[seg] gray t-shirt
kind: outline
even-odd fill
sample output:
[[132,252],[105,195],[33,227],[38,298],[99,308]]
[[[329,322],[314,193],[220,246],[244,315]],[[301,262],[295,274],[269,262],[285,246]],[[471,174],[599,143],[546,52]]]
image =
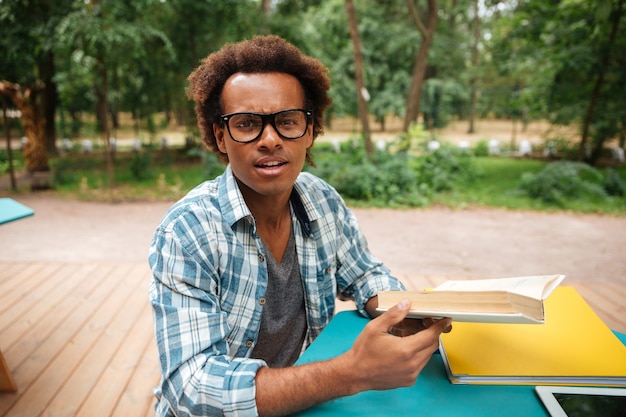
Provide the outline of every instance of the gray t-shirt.
[[267,247],[265,248],[268,271],[268,283],[258,339],[257,343],[251,354],[252,358],[262,359],[266,361],[270,367],[285,367],[293,365],[300,355],[307,329],[306,316],[304,304],[304,294],[296,251],[294,234],[292,230],[287,247],[281,263],[278,264]]

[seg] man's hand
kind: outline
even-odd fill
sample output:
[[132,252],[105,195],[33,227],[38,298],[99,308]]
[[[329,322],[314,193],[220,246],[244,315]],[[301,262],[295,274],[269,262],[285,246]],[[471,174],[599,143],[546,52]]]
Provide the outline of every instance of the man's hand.
[[[370,389],[381,390],[410,386],[414,384],[420,372],[438,347],[438,338],[441,333],[450,331],[451,325],[451,319],[443,319],[435,322],[431,320],[419,320],[405,319],[411,305],[408,300],[404,300],[396,306],[368,323],[353,345],[352,349],[345,354],[345,359],[351,361],[358,383],[356,387],[357,392]],[[412,322],[415,327],[424,328],[420,331],[401,338],[389,333],[403,323]]]

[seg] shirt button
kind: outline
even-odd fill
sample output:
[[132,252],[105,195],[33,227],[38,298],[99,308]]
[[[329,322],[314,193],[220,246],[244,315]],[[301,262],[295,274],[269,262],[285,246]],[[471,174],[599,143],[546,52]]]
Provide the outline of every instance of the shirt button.
[[259,254],[258,258],[260,262],[264,262],[264,256],[261,254]]
[[329,266],[326,270],[326,273],[330,274],[332,271],[332,267]]
[[249,341],[246,342],[246,346],[249,348],[251,348],[253,346],[253,342],[249,340]]
[[260,305],[264,305],[266,304],[266,300],[265,298],[261,298],[259,301]]

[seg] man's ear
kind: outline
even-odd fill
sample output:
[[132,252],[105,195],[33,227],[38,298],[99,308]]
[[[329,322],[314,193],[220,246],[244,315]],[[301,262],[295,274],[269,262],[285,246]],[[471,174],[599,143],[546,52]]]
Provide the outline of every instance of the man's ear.
[[216,144],[220,152],[227,154],[224,135],[225,135],[225,128],[221,126],[217,123],[213,123],[213,132],[216,139]]
[[308,149],[312,147],[314,141],[313,136],[313,124],[310,124],[309,127],[307,127],[308,132],[306,133],[307,139],[307,144],[306,148]]

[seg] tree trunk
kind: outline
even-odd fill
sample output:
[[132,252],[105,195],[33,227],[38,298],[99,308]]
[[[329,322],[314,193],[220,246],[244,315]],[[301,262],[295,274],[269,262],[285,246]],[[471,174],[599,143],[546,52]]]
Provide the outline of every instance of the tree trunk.
[[471,94],[469,114],[469,126],[468,133],[471,134],[475,133],[475,123],[476,107],[478,91],[478,76],[477,72],[479,60],[479,52],[478,48],[480,39],[480,22],[478,0],[473,0],[474,19],[474,23],[473,27],[474,31],[474,36],[472,50],[472,68],[474,73],[471,80]]
[[7,107],[4,99],[2,100],[3,108],[3,117],[5,132],[6,141],[7,157],[9,166],[9,170],[11,185],[11,190],[16,191],[17,189],[17,185],[13,161],[13,156],[11,144],[11,121],[7,114]]
[[43,88],[39,85],[22,89],[18,84],[14,84],[7,81],[0,81],[0,93],[8,95],[21,113],[21,118],[23,127],[27,140],[24,146],[23,153],[26,166],[29,173],[48,171],[50,170],[46,144],[45,127],[45,121],[42,115],[40,104],[37,101],[38,92]]
[[112,149],[110,141],[110,130],[108,120],[109,111],[108,100],[108,73],[104,53],[99,53],[97,60],[97,69],[98,77],[97,84],[95,85],[97,104],[97,116],[105,144],[105,156],[109,186],[109,190],[112,190],[115,185],[115,178],[112,154]]
[[58,153],[56,142],[56,133],[55,118],[58,99],[58,93],[57,86],[54,80],[55,69],[54,56],[53,52],[48,51],[38,63],[38,71],[40,79],[43,81],[44,87],[42,94],[42,103],[43,113],[45,121],[45,134],[46,146],[48,153],[54,155]]
[[600,65],[591,96],[586,114],[583,123],[583,129],[579,151],[579,160],[588,160],[593,163],[594,158],[588,158],[586,154],[586,150],[589,138],[589,130],[593,120],[596,106],[600,98],[602,88],[604,81],[605,71],[609,63],[612,50],[618,30],[623,8],[624,0],[620,0],[617,6],[617,10],[612,13],[612,26],[605,52]]
[[417,121],[420,108],[421,93],[427,67],[428,54],[433,38],[436,26],[438,9],[437,0],[428,0],[427,23],[423,25],[416,7],[412,0],[406,0],[407,7],[415,25],[422,35],[422,40],[414,65],[410,89],[407,99],[407,105],[403,128],[404,132],[408,131],[410,124]]
[[368,107],[367,102],[369,98],[364,82],[363,67],[363,61],[360,40],[358,32],[358,22],[352,0],[346,0],[345,5],[349,23],[349,30],[353,45],[355,64],[355,72],[357,95],[358,110],[359,118],[361,122],[363,138],[367,154],[374,154],[374,147],[371,138],[371,133],[369,125],[368,112]]

